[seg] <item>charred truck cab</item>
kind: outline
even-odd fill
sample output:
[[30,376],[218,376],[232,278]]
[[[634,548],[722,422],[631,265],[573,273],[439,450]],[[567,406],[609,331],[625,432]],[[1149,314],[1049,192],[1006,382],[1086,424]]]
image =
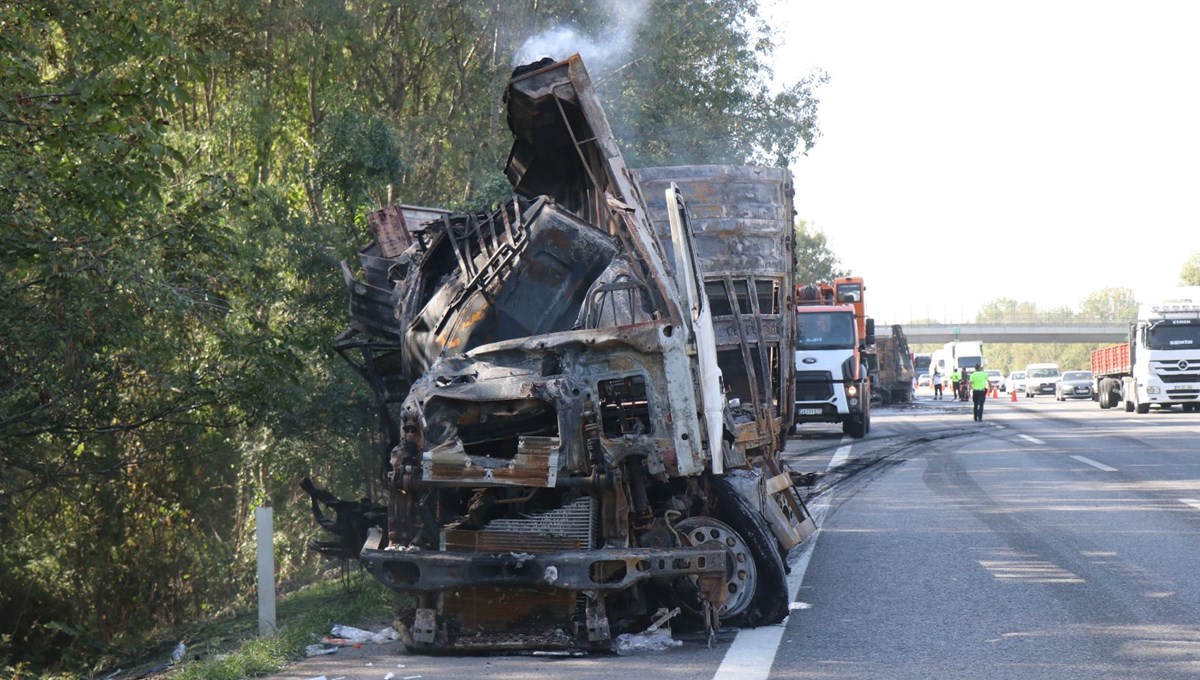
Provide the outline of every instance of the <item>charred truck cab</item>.
[[399,206],[369,216],[375,240],[360,253],[362,276],[342,268],[351,294],[351,328],[338,338],[337,348],[371,385],[378,399],[384,445],[379,468],[387,491],[386,524],[337,545],[362,545],[358,556],[375,577],[402,596],[395,625],[409,650],[609,649],[617,633],[640,631],[678,606],[682,619],[712,634],[720,624],[757,625],[779,622],[787,613],[785,554],[813,531],[812,522],[780,463],[777,435],[752,448],[740,444],[758,421],[739,423],[725,397],[706,280],[680,190],[671,184],[663,192],[674,258],[669,264],[632,175],[626,167],[578,56],[518,69],[504,94],[514,142],[506,170],[517,197],[490,214],[448,214],[414,225]]

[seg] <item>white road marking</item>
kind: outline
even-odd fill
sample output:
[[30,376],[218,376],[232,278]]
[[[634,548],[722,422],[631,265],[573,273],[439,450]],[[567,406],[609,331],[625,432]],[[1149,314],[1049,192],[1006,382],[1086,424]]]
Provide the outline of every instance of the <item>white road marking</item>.
[[[764,680],[768,678],[790,616],[779,624],[740,630],[732,642],[712,680]],[[818,529],[806,542],[792,567],[787,579],[787,589],[790,603],[795,602],[817,541],[820,535],[820,527],[828,510],[828,503],[810,506],[810,511]],[[847,443],[839,448],[827,466],[827,471],[843,463],[849,456],[852,444]],[[789,611],[795,610],[789,603]],[[847,437],[842,442],[850,442]]]
[[1194,508],[1200,511],[1200,500],[1192,499],[1188,499],[1184,498],[1179,501]]
[[852,446],[847,438],[843,438],[844,445],[838,448],[827,466],[827,470],[831,470],[843,464],[848,458]]
[[1046,442],[1030,436],[1022,434],[1017,435],[1022,438],[1035,444],[1041,445],[1045,445]]
[[1070,457],[1078,461],[1094,467],[1103,471],[1110,472],[1114,472],[1118,471],[1117,469],[1079,455],[1071,455]]
[[[767,680],[790,616],[782,622],[775,625],[740,630],[732,642],[712,680]],[[820,535],[819,529],[807,542],[798,556],[787,578],[789,602],[795,601],[808,566],[816,543]],[[820,526],[828,509],[826,504],[810,508],[815,522]]]

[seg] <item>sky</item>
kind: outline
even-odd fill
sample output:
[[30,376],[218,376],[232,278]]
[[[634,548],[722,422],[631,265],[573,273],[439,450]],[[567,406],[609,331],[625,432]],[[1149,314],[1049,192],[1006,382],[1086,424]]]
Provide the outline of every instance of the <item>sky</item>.
[[779,38],[774,69],[777,80],[791,83],[819,67],[831,80],[817,91],[822,136],[808,155],[793,163],[797,215],[823,232],[843,267],[866,280],[868,314],[887,324],[927,318],[948,322],[972,320],[980,304],[1003,298],[1037,303],[1039,310],[1078,306],[1088,295],[1108,287],[1132,288],[1140,301],[1177,282],[1184,262],[1200,245],[1200,2],[1015,0],[1002,3],[762,0],[762,9]]

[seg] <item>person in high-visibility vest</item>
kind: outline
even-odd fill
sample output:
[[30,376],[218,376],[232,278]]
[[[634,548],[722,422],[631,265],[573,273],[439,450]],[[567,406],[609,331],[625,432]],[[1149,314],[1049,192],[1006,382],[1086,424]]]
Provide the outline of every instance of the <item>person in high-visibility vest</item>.
[[959,388],[961,380],[961,375],[959,369],[955,368],[950,375],[949,378],[951,382],[952,390],[952,399],[958,400],[959,395]]
[[983,411],[989,385],[988,380],[988,374],[981,370],[981,364],[976,364],[974,372],[970,374],[969,379],[971,384],[973,403],[973,415],[976,422],[982,421],[983,417]]

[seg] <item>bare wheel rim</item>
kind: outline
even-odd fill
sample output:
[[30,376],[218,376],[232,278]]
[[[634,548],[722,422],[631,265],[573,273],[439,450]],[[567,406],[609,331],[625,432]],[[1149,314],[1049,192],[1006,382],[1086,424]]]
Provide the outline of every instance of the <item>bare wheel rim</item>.
[[726,601],[720,615],[727,617],[735,616],[746,610],[752,601],[757,582],[757,567],[749,547],[739,534],[729,526],[715,519],[708,517],[693,517],[680,521],[675,527],[687,544],[695,546],[707,542],[717,542],[724,548],[726,556]]

